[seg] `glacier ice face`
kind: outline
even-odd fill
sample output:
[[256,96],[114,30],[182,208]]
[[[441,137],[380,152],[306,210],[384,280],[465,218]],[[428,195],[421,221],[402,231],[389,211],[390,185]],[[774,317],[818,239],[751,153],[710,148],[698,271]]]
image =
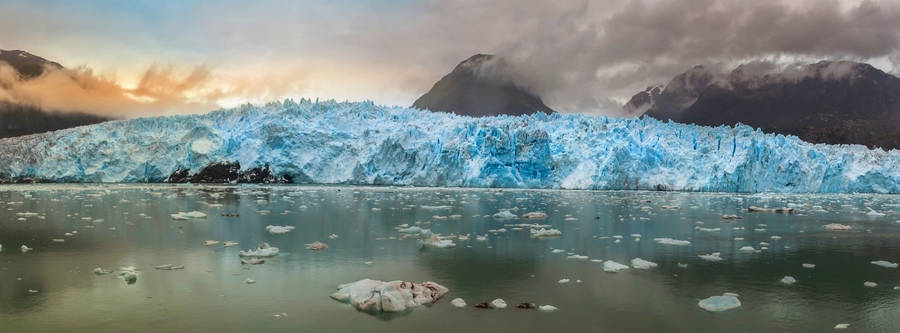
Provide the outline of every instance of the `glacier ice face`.
[[404,108],[379,106],[372,103],[311,102],[306,100],[220,110],[205,114],[122,120],[29,136],[0,140],[0,177],[13,180],[27,178],[60,182],[161,182],[178,170],[200,171],[204,166],[224,162],[239,164],[242,170],[267,167],[277,176],[286,176],[297,183],[586,189],[628,189],[747,192],[857,192],[900,193],[900,151],[871,150],[859,145],[813,145],[792,136],[765,134],[744,125],[709,127],[662,122],[651,118],[625,119],[566,114],[474,118]]

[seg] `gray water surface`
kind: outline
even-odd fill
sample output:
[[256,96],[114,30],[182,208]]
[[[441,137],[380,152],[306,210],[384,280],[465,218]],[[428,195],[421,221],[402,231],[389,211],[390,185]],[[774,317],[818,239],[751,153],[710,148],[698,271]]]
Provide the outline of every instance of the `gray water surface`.
[[[850,323],[849,332],[899,332],[900,319],[900,268],[884,268],[869,263],[876,260],[900,262],[900,195],[746,195],[719,193],[546,191],[474,189],[420,189],[373,187],[102,185],[9,185],[0,188],[0,332],[282,332],[506,332],[693,332],[830,331],[838,323]],[[337,285],[362,279],[434,281],[451,289],[438,303],[391,316],[367,314],[329,298]],[[395,228],[402,224],[417,225],[443,235],[470,235],[471,239],[448,249],[423,248],[416,239],[404,238]],[[602,263],[567,258],[571,253],[626,264],[637,257],[659,264],[650,270],[630,269],[616,273],[603,273]],[[237,252],[264,242],[280,248],[281,254],[260,265],[241,265]],[[727,292],[738,293],[743,306],[718,314],[697,307],[698,300]],[[563,232],[559,238],[537,239],[504,224],[545,223]],[[506,208],[516,215],[542,210],[550,216],[545,220],[499,220],[490,216]],[[92,273],[96,267],[117,271],[124,266],[137,266],[137,282],[128,285],[116,272],[104,276]],[[796,214],[748,213],[747,206],[795,207]],[[518,301],[554,305],[560,310],[550,313],[512,308]],[[472,304],[497,298],[505,299],[512,307],[502,310],[473,309]],[[265,225],[289,225],[297,228],[284,236],[267,234]],[[201,211],[207,218],[174,221],[170,213]],[[661,245],[653,240],[662,237],[691,241],[689,246]],[[203,246],[205,240],[240,242],[236,247]],[[853,227],[848,231],[827,231],[821,226],[835,222]],[[304,245],[318,240],[329,245],[325,251],[308,251]],[[722,262],[707,262],[697,255],[720,251]],[[743,245],[761,249],[761,242],[769,243],[768,249],[755,253],[739,252]],[[456,310],[448,302],[462,297],[470,307]],[[185,265],[183,270],[155,270],[154,265]],[[778,281],[787,274],[799,280],[791,286]],[[737,214],[744,219],[722,220],[722,214]],[[877,288],[864,287],[866,281],[877,282]],[[817,265],[814,269],[802,268],[803,262]],[[477,241],[475,235],[487,235],[487,241]],[[21,244],[34,249],[22,254]]]

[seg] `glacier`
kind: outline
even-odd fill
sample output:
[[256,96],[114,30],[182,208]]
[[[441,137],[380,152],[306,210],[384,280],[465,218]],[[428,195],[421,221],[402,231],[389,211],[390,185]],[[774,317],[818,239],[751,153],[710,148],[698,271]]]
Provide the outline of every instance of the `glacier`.
[[121,120],[16,138],[0,139],[0,177],[9,182],[25,179],[56,182],[163,182],[178,171],[194,173],[214,163],[233,163],[243,169],[264,168],[297,184],[358,184],[375,185],[620,190],[672,190],[689,191],[823,193],[900,193],[900,150],[870,149],[860,145],[831,145],[807,143],[795,137],[764,133],[745,125],[712,127],[665,122],[650,118],[616,118],[575,114],[542,114],[475,118],[365,102],[311,101],[303,98],[257,106],[249,105],[202,114],[153,117]]

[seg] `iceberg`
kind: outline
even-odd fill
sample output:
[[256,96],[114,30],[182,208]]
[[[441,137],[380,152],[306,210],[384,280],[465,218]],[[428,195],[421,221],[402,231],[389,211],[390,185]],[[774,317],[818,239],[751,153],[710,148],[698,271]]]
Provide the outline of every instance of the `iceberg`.
[[355,282],[340,285],[337,292],[333,293],[330,297],[338,301],[349,303],[359,310],[372,313],[387,312],[401,312],[420,305],[434,303],[450,290],[445,287],[433,282],[416,283],[400,281],[393,281],[387,282],[368,279],[364,279]]
[[735,295],[726,293],[721,296],[712,296],[702,300],[698,301],[698,306],[703,309],[712,312],[720,312],[729,310],[740,307],[741,303]]
[[[574,114],[542,114],[475,118],[401,107],[380,106],[370,102],[314,102],[304,99],[299,102],[289,100],[258,106],[249,105],[202,114],[127,119],[21,137],[0,139],[0,181],[101,182],[227,181],[238,182],[285,182],[309,184],[339,184],[535,188],[611,190],[666,190],[744,192],[900,193],[900,150],[869,149],[860,145],[809,144],[796,137],[764,133],[745,125],[709,127],[660,121],[652,118],[615,118]],[[227,175],[220,179],[208,178],[216,174]]]
[[245,251],[239,251],[238,255],[241,257],[270,257],[277,256],[279,252],[279,248],[270,246],[268,243],[264,243],[261,245],[259,245],[257,249],[249,249]]

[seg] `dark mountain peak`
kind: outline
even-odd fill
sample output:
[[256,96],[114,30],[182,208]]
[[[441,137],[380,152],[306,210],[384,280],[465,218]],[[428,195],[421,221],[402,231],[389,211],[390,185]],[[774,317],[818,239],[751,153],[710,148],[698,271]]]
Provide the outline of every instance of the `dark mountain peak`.
[[822,61],[812,64],[777,68],[772,63],[754,62],[740,65],[727,74],[713,73],[696,66],[676,76],[663,89],[649,89],[634,95],[622,109],[634,115],[644,114],[659,119],[713,126],[741,123],[760,128],[764,131],[796,135],[807,141],[818,143],[847,144],[862,144],[871,147],[900,148],[900,79],[867,64],[849,61]]
[[0,60],[9,64],[17,71],[22,78],[27,79],[39,76],[43,73],[45,67],[49,67],[62,70],[63,66],[56,62],[53,62],[25,51],[19,50],[0,50]]
[[512,115],[531,114],[537,112],[551,113],[555,112],[544,104],[540,98],[523,87],[516,80],[514,70],[502,57],[488,54],[476,54],[459,63],[451,72],[439,80],[432,88],[413,103],[413,107],[433,111],[450,112],[462,115],[479,117],[505,114]]

